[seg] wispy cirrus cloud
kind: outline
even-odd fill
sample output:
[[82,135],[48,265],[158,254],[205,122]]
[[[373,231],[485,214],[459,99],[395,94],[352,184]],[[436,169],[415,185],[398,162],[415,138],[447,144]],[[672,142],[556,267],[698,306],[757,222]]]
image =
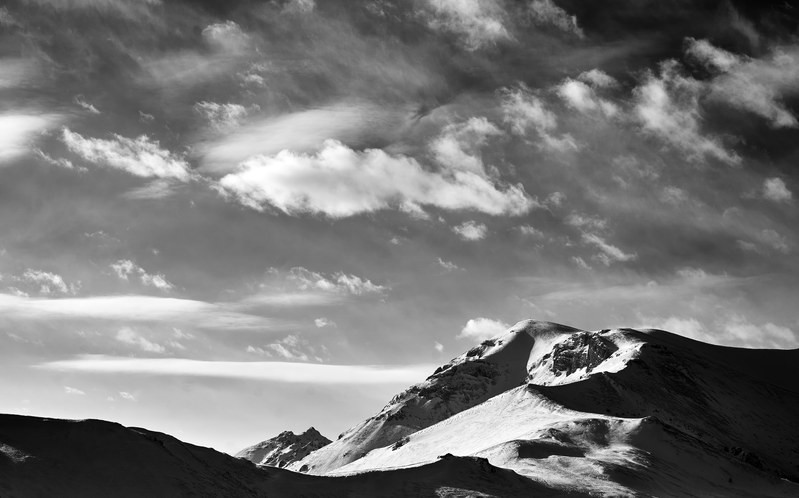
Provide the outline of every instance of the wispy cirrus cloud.
[[100,374],[126,374],[244,379],[301,384],[329,385],[334,384],[357,385],[390,384],[408,384],[418,382],[429,376],[435,365],[339,365],[299,362],[247,362],[194,360],[177,358],[133,358],[98,355],[81,355],[74,359],[48,362],[33,365],[33,368],[63,372],[76,372]]

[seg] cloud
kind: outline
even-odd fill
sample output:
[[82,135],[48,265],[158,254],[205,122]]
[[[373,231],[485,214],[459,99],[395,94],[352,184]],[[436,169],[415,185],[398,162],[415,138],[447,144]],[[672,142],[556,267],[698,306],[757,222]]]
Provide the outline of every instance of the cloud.
[[11,280],[18,284],[25,292],[21,292],[22,295],[28,295],[28,293],[36,293],[43,296],[58,295],[66,295],[75,294],[80,286],[80,284],[67,284],[60,275],[50,272],[28,268],[22,275],[11,277]]
[[595,91],[588,85],[582,81],[568,78],[556,87],[556,92],[560,98],[564,100],[569,106],[584,114],[599,113],[607,117],[613,117],[619,113],[619,109],[617,105],[607,100],[598,97]]
[[582,30],[578,25],[576,16],[570,15],[551,0],[533,0],[529,5],[529,13],[533,21],[537,24],[547,26],[553,26],[564,32],[572,34],[579,38],[584,38],[585,36]]
[[487,318],[481,317],[480,318],[470,319],[461,331],[456,337],[458,339],[481,340],[487,339],[506,332],[511,326],[501,321]]
[[65,298],[51,299],[33,298],[8,294],[0,294],[0,316],[6,319],[53,323],[66,320],[84,321],[102,320],[112,322],[137,323],[164,323],[173,326],[183,326],[214,330],[271,330],[285,328],[286,324],[276,319],[240,312],[239,309],[244,305],[237,303],[211,303],[193,300],[135,295],[117,296],[99,296],[80,298]]
[[447,271],[454,271],[459,269],[459,267],[454,263],[450,261],[443,260],[443,259],[439,257],[437,261],[439,265]]
[[786,254],[790,252],[790,246],[785,236],[772,229],[763,229],[758,235],[758,241],[776,251]]
[[799,94],[795,84],[799,77],[799,47],[778,48],[762,60],[736,55],[713,46],[706,40],[689,39],[686,54],[718,73],[708,84],[709,98],[751,112],[764,118],[775,128],[788,127],[794,128],[799,127],[799,122],[784,103],[783,97]]
[[442,353],[444,349],[444,345],[438,342],[434,342],[434,348],[437,352]]
[[796,336],[791,329],[768,322],[760,326],[755,325],[739,314],[733,314],[718,320],[713,326],[708,327],[695,318],[672,316],[665,318],[652,318],[645,320],[646,328],[656,328],[679,334],[693,339],[714,344],[733,345],[740,347],[761,348],[794,348],[796,343]]
[[452,230],[462,238],[462,239],[470,241],[476,241],[485,238],[487,234],[487,228],[485,224],[479,223],[469,220],[459,225],[452,227]]
[[164,353],[166,349],[161,345],[150,341],[136,332],[132,329],[128,327],[123,327],[116,335],[116,340],[124,344],[134,346],[141,350],[141,351],[153,353]]
[[84,100],[82,96],[79,95],[74,98],[74,102],[80,107],[86,111],[92,114],[101,114],[101,112],[93,105]]
[[597,257],[601,262],[607,266],[614,262],[625,262],[635,260],[638,256],[634,253],[626,253],[617,247],[606,242],[605,239],[596,234],[584,233],[583,236],[583,241],[598,248],[601,252]]
[[790,202],[792,199],[792,192],[787,187],[785,183],[781,178],[775,177],[771,178],[764,179],[763,190],[763,197],[774,202]]
[[555,135],[557,128],[557,118],[555,114],[546,108],[542,100],[526,87],[522,86],[514,89],[503,89],[502,109],[504,122],[509,125],[513,133],[520,136],[526,136],[529,129],[533,129],[539,138],[541,147],[561,152],[578,149],[577,144],[570,135],[564,134],[559,137]]
[[118,393],[121,398],[126,400],[135,402],[136,401],[136,397],[132,394],[124,391],[121,391]]
[[298,154],[285,150],[274,156],[257,156],[242,164],[239,171],[225,176],[219,180],[220,192],[252,209],[262,211],[271,206],[289,215],[306,213],[323,214],[332,218],[342,218],[389,208],[397,208],[416,213],[422,212],[422,206],[427,205],[449,210],[474,210],[494,215],[505,214],[518,215],[527,212],[533,205],[521,185],[512,185],[502,189],[487,174],[447,166],[440,172],[427,171],[415,159],[405,156],[392,156],[379,149],[356,151],[335,140],[326,140],[321,151],[315,154]]
[[120,170],[136,176],[147,178],[159,178],[186,181],[190,179],[192,175],[189,165],[184,159],[160,148],[159,142],[143,135],[135,139],[126,138],[119,135],[113,135],[113,139],[107,140],[92,138],[86,138],[65,128],[62,131],[62,140],[69,150],[87,161]]
[[299,361],[306,362],[311,360],[312,358],[309,354],[313,355],[314,360],[321,362],[322,360],[316,353],[316,348],[310,345],[308,341],[295,335],[290,335],[276,342],[268,344],[262,347],[255,347],[250,345],[245,349],[249,353],[255,353],[263,356],[274,357],[290,361]]
[[174,285],[167,280],[163,274],[149,274],[141,267],[130,260],[119,260],[109,266],[116,273],[117,277],[128,282],[130,276],[133,275],[137,277],[143,285],[153,287],[162,291],[168,292],[174,289]]
[[216,131],[223,131],[235,128],[239,126],[249,113],[248,109],[241,105],[228,103],[222,104],[206,101],[202,101],[194,104],[194,110],[204,118]]
[[419,382],[428,376],[434,369],[435,365],[337,365],[310,363],[278,362],[251,362],[211,361],[169,358],[134,358],[97,355],[81,355],[74,359],[49,362],[33,365],[33,368],[63,372],[81,372],[105,375],[114,373],[127,374],[244,379],[277,382],[322,385],[355,385],[400,384],[405,385]]
[[741,63],[741,58],[732,53],[714,46],[706,40],[698,40],[688,37],[687,41],[686,56],[691,59],[695,60],[706,67],[719,72],[726,72]]
[[[379,294],[385,292],[388,288],[373,283],[369,280],[353,275],[341,272],[337,272],[331,275],[326,275],[308,270],[302,267],[295,267],[291,269],[286,277],[287,280],[296,284],[300,290],[319,290],[332,293],[349,294],[357,296],[368,294]],[[269,270],[274,273],[277,270]]]
[[617,80],[600,69],[594,68],[579,75],[577,79],[590,85],[595,88],[612,88],[618,86],[618,82]]
[[500,41],[508,40],[512,38],[505,25],[506,13],[499,2],[493,1],[471,0],[424,0],[421,12],[429,27],[435,30],[452,33],[459,37],[467,50],[476,50],[488,45],[492,45]]
[[487,177],[486,169],[480,156],[480,150],[487,142],[490,137],[503,135],[502,131],[484,117],[474,117],[463,123],[451,124],[445,127],[441,134],[431,142],[430,148],[436,160],[448,170],[462,170],[474,173],[482,177]]
[[224,22],[212,24],[203,29],[201,34],[204,40],[214,49],[218,51],[230,54],[235,54],[244,52],[248,47],[250,43],[250,39],[248,35],[242,31],[239,25],[233,21],[228,20]]
[[64,392],[69,395],[85,395],[86,393],[80,389],[67,386],[64,386]]
[[314,321],[315,326],[318,328],[332,327],[336,327],[336,323],[332,321],[325,317],[319,317],[321,318],[316,318]]
[[319,151],[325,140],[332,139],[346,144],[357,143],[387,134],[405,126],[409,110],[401,107],[379,106],[373,103],[356,100],[339,102],[285,114],[252,120],[235,129],[227,128],[221,137],[196,146],[204,171],[229,173],[239,164],[255,156],[271,156],[286,150],[294,153]]
[[517,227],[517,228],[521,234],[530,237],[540,238],[544,236],[544,233],[540,230],[532,226],[528,225],[522,225]]
[[735,153],[726,149],[717,137],[705,135],[701,129],[702,119],[700,112],[699,99],[704,86],[697,80],[681,75],[676,61],[667,61],[661,65],[660,76],[649,74],[644,81],[634,92],[634,114],[643,127],[644,132],[657,137],[681,151],[691,160],[700,162],[709,157],[730,164],[738,164],[742,159]]
[[89,171],[85,168],[81,167],[75,167],[73,163],[69,160],[65,158],[55,158],[45,153],[39,149],[34,149],[34,153],[48,164],[70,170],[74,170],[83,173]]
[[0,115],[0,163],[8,161],[30,152],[34,149],[33,144],[36,138],[51,128],[57,125],[61,118],[54,115],[38,114],[34,115],[28,114],[17,114],[7,113]]

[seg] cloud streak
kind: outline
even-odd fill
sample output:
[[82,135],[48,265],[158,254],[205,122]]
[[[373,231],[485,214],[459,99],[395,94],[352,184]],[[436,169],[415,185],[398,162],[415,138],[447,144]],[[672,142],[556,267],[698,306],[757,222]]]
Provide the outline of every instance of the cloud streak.
[[125,374],[192,377],[225,378],[303,384],[326,385],[353,385],[408,384],[418,382],[429,376],[435,367],[434,365],[339,365],[286,362],[254,362],[210,361],[173,358],[133,358],[96,355],[81,355],[74,359],[48,362],[33,365],[32,368],[62,372],[76,372],[94,374]]

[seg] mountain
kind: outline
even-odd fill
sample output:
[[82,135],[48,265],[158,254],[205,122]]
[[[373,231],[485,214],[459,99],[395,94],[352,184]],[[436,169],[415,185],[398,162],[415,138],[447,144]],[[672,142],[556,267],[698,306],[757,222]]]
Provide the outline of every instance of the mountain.
[[312,429],[298,436],[287,432],[243,451],[240,459],[185,443],[163,434],[101,421],[69,421],[0,415],[0,496],[440,496],[664,496],[799,497],[799,350],[758,350],[723,347],[702,343],[660,330],[610,329],[586,331],[547,322],[524,321],[439,367],[428,379],[399,393],[381,411],[287,467],[301,472],[252,463],[285,465],[325,438]]
[[478,457],[447,457],[427,465],[387,472],[368,472],[346,477],[321,477],[296,473],[273,467],[258,466],[246,460],[182,442],[168,435],[139,428],[127,428],[115,423],[96,420],[63,420],[14,415],[0,415],[0,495],[4,498],[53,497],[79,498],[134,497],[309,497],[382,497],[545,496],[586,496],[581,494],[555,492],[510,470],[498,468]]
[[[528,374],[526,365],[532,349],[538,350],[544,348],[546,339],[567,335],[578,331],[570,327],[544,322],[521,322],[503,336],[482,343],[440,367],[423,382],[412,386],[397,395],[378,413],[340,435],[338,439],[329,445],[290,465],[289,469],[321,475],[361,458],[371,450],[400,442],[407,436],[446,419],[464,410],[477,405],[497,395],[524,383]],[[539,336],[537,348],[534,336]]]
[[642,493],[656,495],[799,496],[799,379],[799,350],[750,350],[709,345],[660,330],[625,329],[584,331],[545,322],[525,321],[449,362],[425,381],[398,395],[376,415],[343,434],[339,440],[309,455],[290,468],[326,475],[350,475],[369,470],[405,468],[436,461],[441,454],[484,457],[494,466],[507,468],[553,488],[620,496]]
[[259,465],[278,467],[282,468],[305,457],[310,453],[332,442],[319,433],[315,428],[311,427],[299,436],[290,431],[285,431],[273,438],[266,440],[244,449],[234,456],[245,459]]

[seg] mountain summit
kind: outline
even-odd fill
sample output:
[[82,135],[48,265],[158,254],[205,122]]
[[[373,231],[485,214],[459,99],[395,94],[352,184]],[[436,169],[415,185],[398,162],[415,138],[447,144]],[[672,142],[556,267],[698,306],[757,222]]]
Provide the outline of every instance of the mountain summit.
[[273,438],[266,440],[244,449],[234,456],[243,458],[259,465],[278,467],[284,467],[305,457],[312,452],[332,442],[319,433],[315,428],[311,427],[302,434],[297,435],[290,431],[285,431]]

